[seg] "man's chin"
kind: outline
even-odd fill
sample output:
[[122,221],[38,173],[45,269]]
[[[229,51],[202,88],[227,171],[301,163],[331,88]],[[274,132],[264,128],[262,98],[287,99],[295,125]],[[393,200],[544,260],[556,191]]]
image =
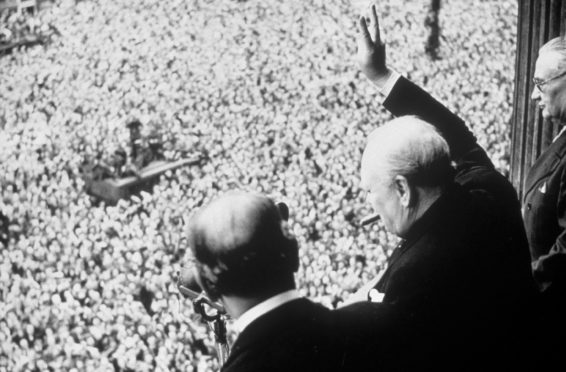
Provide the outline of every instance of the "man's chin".
[[562,117],[565,115],[554,115],[550,114],[546,109],[541,112],[542,116],[545,121],[548,121],[554,124],[559,124],[563,123],[566,119],[566,117]]

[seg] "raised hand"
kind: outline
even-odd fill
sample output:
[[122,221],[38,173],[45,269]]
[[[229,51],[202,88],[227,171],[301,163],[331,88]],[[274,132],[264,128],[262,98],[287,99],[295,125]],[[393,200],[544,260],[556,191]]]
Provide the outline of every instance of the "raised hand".
[[359,22],[358,47],[357,59],[361,70],[370,80],[378,85],[383,85],[387,80],[391,73],[386,64],[386,50],[385,45],[381,39],[378,18],[375,4],[372,4],[370,14],[370,25],[368,26],[365,16],[361,16]]

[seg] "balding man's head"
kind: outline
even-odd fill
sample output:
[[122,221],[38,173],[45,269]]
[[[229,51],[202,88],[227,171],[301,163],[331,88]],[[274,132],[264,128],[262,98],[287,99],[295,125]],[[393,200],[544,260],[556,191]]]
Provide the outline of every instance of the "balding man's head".
[[433,126],[413,116],[404,116],[391,121],[373,131],[368,138],[368,142],[363,154],[361,168],[361,187],[369,192],[369,199],[376,212],[380,214],[388,230],[402,237],[415,220],[423,212],[417,208],[427,207],[430,203],[426,199],[428,194],[436,196],[453,178],[454,173],[451,163],[448,145],[442,137]]
[[204,287],[213,295],[230,294],[242,295],[255,294],[273,289],[284,282],[288,285],[298,267],[298,257],[296,241],[288,236],[283,227],[283,221],[278,207],[268,198],[259,194],[243,193],[230,193],[217,199],[196,213],[189,223],[189,245],[193,251]]
[[540,109],[543,117],[563,124],[566,120],[566,39],[563,37],[556,37],[547,42],[540,48],[538,57],[536,63],[533,77],[534,85],[531,97]]
[[396,175],[403,175],[418,186],[442,186],[451,180],[453,173],[448,145],[444,139],[433,126],[414,116],[404,116],[395,119],[376,129],[369,136],[362,160],[362,184],[379,181],[388,182]]

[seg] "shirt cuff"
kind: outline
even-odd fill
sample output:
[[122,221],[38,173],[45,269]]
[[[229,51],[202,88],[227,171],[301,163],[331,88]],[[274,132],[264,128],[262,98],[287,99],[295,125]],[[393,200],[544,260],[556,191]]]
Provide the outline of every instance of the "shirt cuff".
[[381,88],[380,93],[386,98],[391,92],[393,88],[397,81],[401,76],[397,71],[391,70],[391,74],[387,81],[385,83]]

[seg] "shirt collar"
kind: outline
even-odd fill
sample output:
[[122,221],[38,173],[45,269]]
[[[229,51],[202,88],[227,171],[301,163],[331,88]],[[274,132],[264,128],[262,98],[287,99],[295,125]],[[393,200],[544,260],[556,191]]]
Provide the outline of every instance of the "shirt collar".
[[296,289],[292,289],[278,294],[252,307],[242,314],[234,323],[234,327],[238,332],[242,332],[248,325],[261,316],[278,307],[286,303],[301,297],[299,293]]

